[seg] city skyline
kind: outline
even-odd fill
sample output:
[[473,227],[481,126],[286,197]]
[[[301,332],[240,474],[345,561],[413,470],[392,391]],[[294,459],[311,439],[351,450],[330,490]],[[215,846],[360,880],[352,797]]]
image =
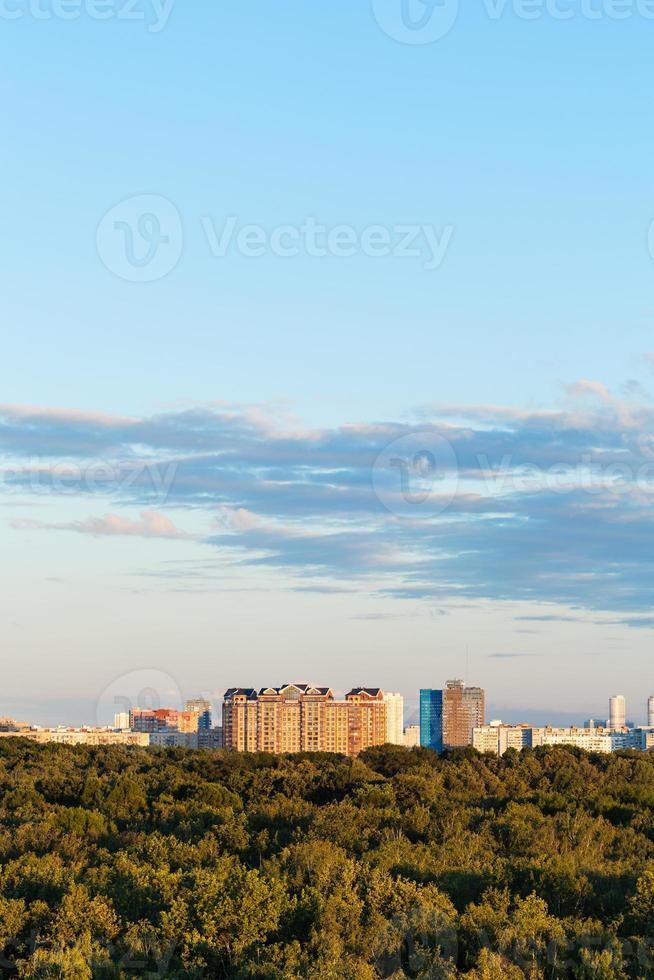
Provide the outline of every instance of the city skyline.
[[259,688],[233,687],[223,693],[218,724],[218,707],[205,697],[187,698],[182,709],[157,703],[153,689],[143,689],[138,705],[132,703],[127,712],[127,697],[115,698],[118,710],[111,725],[42,727],[25,721],[0,717],[0,740],[22,737],[35,742],[75,746],[108,746],[216,750],[243,753],[284,754],[323,753],[354,758],[366,750],[385,745],[433,750],[437,755],[467,748],[501,757],[508,751],[570,745],[591,753],[610,754],[623,750],[654,751],[654,694],[647,698],[648,724],[637,725],[627,719],[624,695],[610,695],[608,702],[608,719],[586,719],[582,725],[541,724],[524,719],[518,725],[498,718],[486,720],[486,691],[451,678],[442,689],[420,689],[418,725],[406,714],[403,695],[376,687],[354,687],[342,696],[332,688],[297,682]]
[[[654,695],[643,696],[641,692],[632,704],[621,694],[606,695],[604,707],[592,712],[580,708],[571,712],[562,712],[553,707],[542,709],[503,709],[497,697],[489,698],[487,689],[460,680],[449,679],[437,687],[404,693],[379,686],[389,707],[389,722],[394,732],[410,727],[421,728],[421,704],[432,695],[445,696],[459,686],[466,697],[472,697],[471,707],[476,725],[480,717],[489,725],[493,719],[509,725],[531,724],[538,727],[570,725],[580,727],[590,722],[608,729],[629,726],[654,728]],[[131,719],[133,712],[164,715],[168,712],[182,716],[189,712],[197,712],[200,728],[208,728],[212,716],[215,724],[221,714],[226,695],[233,690],[251,691],[255,694],[281,689],[262,686],[246,687],[238,685],[226,689],[221,686],[212,691],[182,693],[181,686],[166,687],[165,682],[173,680],[158,671],[149,672],[137,671],[131,674],[131,686],[118,683],[107,688],[102,696],[84,716],[69,713],[50,718],[13,716],[0,705],[0,718],[10,718],[43,727],[107,727],[118,718]],[[352,691],[367,689],[365,684],[341,688],[301,681],[289,685],[328,690],[337,699],[343,700]],[[443,701],[438,706],[439,724],[443,724]],[[395,703],[399,703],[400,723]],[[452,719],[448,724],[457,726],[458,722]],[[613,711],[618,703],[618,715]],[[450,747],[457,743],[450,739]]]

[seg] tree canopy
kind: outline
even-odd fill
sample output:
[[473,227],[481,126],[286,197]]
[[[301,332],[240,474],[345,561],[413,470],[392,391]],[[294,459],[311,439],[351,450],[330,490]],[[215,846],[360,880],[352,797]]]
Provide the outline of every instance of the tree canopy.
[[502,759],[465,750],[439,756],[427,750],[382,746],[353,759],[324,755],[267,756],[208,751],[40,746],[17,738],[0,743],[0,967],[5,977],[123,980],[128,977],[395,980],[410,978],[645,980],[654,976],[654,755],[630,752],[598,757],[565,747],[509,752]]

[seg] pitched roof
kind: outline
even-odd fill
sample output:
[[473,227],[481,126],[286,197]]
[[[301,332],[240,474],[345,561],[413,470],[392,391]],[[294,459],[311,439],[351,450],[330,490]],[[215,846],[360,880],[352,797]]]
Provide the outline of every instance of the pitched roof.
[[246,696],[250,700],[256,699],[256,693],[255,689],[249,688],[229,688],[224,695],[224,700],[228,700],[236,696],[241,695]]

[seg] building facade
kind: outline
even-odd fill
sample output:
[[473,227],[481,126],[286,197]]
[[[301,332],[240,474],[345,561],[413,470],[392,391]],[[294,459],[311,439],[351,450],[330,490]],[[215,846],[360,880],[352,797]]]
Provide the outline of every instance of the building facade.
[[420,725],[410,725],[405,728],[404,733],[404,745],[408,748],[419,747],[421,743],[420,740]]
[[610,698],[609,703],[609,714],[608,727],[612,730],[618,730],[624,728],[626,724],[626,704],[624,696],[617,695]]
[[404,744],[404,699],[402,695],[398,693],[392,693],[384,692],[384,701],[387,707],[387,743],[400,745]]
[[526,747],[533,747],[533,733],[534,729],[527,725],[519,725],[515,726],[505,725],[499,722],[477,727],[473,730],[472,744],[475,749],[481,753],[490,752],[502,756],[510,747],[520,751]]
[[462,680],[449,680],[444,690],[423,689],[420,693],[420,744],[441,753],[445,749],[473,745],[473,731],[485,725],[485,692],[480,687],[466,687]]
[[110,745],[146,747],[151,743],[147,734],[128,731],[115,731],[108,729],[61,729],[30,729],[12,732],[0,732],[0,738],[7,737],[22,737],[38,743],[51,743],[67,745],[94,746],[106,746]]
[[223,740],[225,748],[235,751],[286,753],[313,751],[355,756],[365,749],[387,742],[387,706],[380,688],[357,688],[349,692],[343,700],[336,700],[331,689],[302,684],[288,684],[278,688],[264,688],[257,692],[248,688],[232,688],[225,693],[223,705]]
[[485,692],[479,687],[465,687],[462,680],[451,680],[446,683],[446,688],[443,694],[443,743],[444,749],[472,745],[474,729],[483,726],[485,722]]
[[149,740],[149,745],[154,747],[169,748],[178,748],[197,749],[199,746],[199,736],[197,732],[184,732],[174,729],[170,729],[152,733],[147,736]]
[[420,689],[420,745],[440,753],[443,749],[443,690]]
[[524,747],[555,746],[574,746],[589,752],[596,752],[605,754],[625,749],[648,750],[654,747],[654,734],[645,729],[632,729],[626,728],[615,730],[601,726],[575,727],[533,727],[526,725],[511,726],[497,723],[476,728],[473,734],[473,745],[479,752],[492,752],[501,756],[511,747],[519,751]]
[[491,753],[501,756],[499,740],[499,725],[486,725],[475,728],[473,732],[473,747],[482,754]]
[[215,726],[207,730],[198,729],[198,748],[209,749],[223,749],[223,731],[221,726]]
[[181,732],[190,733],[198,731],[199,715],[197,711],[180,711],[169,708],[159,709],[132,709],[129,713],[129,728],[136,732],[144,732],[149,734],[174,729]]
[[208,699],[202,698],[193,698],[185,700],[185,712],[198,713],[198,731],[209,731],[212,727],[212,704]]

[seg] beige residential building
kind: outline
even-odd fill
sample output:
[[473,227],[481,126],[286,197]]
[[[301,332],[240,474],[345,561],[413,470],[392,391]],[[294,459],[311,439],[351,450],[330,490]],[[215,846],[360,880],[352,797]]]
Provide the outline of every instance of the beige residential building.
[[505,725],[500,722],[492,722],[491,724],[477,727],[473,730],[473,747],[482,753],[489,752],[502,756],[510,747],[519,751],[526,747],[531,747],[534,729],[527,725],[519,725],[515,726]]
[[420,725],[410,725],[405,728],[404,733],[404,744],[406,748],[419,747],[420,745]]
[[647,729],[632,729],[624,728],[617,730],[592,725],[584,728],[574,726],[568,727],[534,727],[527,725],[504,725],[500,722],[495,722],[490,725],[476,728],[473,734],[473,745],[479,752],[492,752],[501,756],[511,747],[519,751],[524,747],[555,746],[574,746],[590,752],[609,753],[624,749],[646,749],[654,747],[654,736],[649,740]]
[[0,738],[9,737],[22,737],[38,743],[52,743],[68,745],[100,746],[111,745],[134,746],[145,747],[149,746],[149,736],[145,733],[139,733],[127,731],[116,731],[101,729],[28,729],[14,732],[0,732]]
[[232,688],[225,693],[223,705],[223,739],[225,748],[237,751],[283,753],[306,751],[327,752],[355,756],[368,747],[385,743],[387,739],[387,708],[382,690],[375,688],[357,688],[349,692],[343,700],[336,700],[331,689],[302,684],[290,684],[277,688],[263,688],[257,693],[254,689]]
[[533,745],[570,745],[578,747],[590,752],[609,753],[622,749],[638,747],[634,742],[635,733],[625,728],[617,729],[609,729],[602,727],[579,728],[575,726],[564,728],[548,727],[533,730]]
[[404,745],[404,699],[401,694],[384,692],[384,701],[387,707],[387,742],[391,744]]
[[473,747],[481,753],[493,753],[500,756],[499,739],[499,726],[495,725],[487,725],[478,727],[473,730]]

